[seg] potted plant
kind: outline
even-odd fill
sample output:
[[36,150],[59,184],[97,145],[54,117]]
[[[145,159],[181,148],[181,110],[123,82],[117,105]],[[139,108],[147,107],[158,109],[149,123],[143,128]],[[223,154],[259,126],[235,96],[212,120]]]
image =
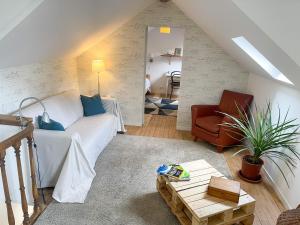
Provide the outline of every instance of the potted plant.
[[296,149],[295,144],[299,143],[297,140],[299,133],[299,124],[296,123],[296,119],[288,119],[288,110],[283,117],[279,107],[278,110],[278,118],[273,121],[270,102],[268,103],[266,109],[260,112],[256,107],[254,113],[247,113],[238,109],[239,113],[237,117],[224,113],[222,113],[233,121],[222,124],[222,125],[233,129],[235,133],[241,135],[242,143],[243,148],[234,154],[235,155],[248,151],[249,153],[242,158],[242,168],[239,172],[239,175],[246,180],[254,182],[261,180],[260,172],[261,168],[264,163],[263,159],[268,159],[276,165],[288,185],[288,182],[284,170],[279,163],[281,160],[291,172],[293,174],[293,170],[297,164],[297,160],[300,160],[300,154]]

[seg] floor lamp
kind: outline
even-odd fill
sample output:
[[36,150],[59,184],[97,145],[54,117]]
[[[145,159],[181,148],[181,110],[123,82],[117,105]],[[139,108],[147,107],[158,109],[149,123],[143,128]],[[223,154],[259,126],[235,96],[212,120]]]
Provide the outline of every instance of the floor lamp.
[[98,93],[100,96],[100,73],[104,71],[105,69],[105,65],[103,60],[93,60],[92,63],[92,71],[93,73],[97,73],[98,77]]

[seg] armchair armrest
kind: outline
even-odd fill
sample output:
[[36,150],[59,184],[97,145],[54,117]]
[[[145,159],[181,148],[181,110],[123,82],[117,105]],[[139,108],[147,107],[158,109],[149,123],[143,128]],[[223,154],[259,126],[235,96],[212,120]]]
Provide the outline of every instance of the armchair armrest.
[[219,108],[218,109],[218,105],[193,105],[191,106],[192,118],[192,124],[194,124],[196,119],[199,117],[213,115],[215,115]]
[[[231,118],[226,115],[225,115],[223,119],[222,123],[233,123],[234,122],[232,118]],[[230,115],[238,119],[241,117],[238,115]]]
[[298,205],[297,209],[300,209],[300,205]]
[[[220,123],[220,131],[219,135],[223,137],[227,136],[233,138],[237,140],[241,140],[244,136],[242,132],[239,130],[235,128],[224,126],[222,124],[227,123],[234,123],[233,119],[225,115],[223,119],[221,124]],[[239,117],[241,116],[233,114],[235,115],[230,115],[236,118],[241,118]]]

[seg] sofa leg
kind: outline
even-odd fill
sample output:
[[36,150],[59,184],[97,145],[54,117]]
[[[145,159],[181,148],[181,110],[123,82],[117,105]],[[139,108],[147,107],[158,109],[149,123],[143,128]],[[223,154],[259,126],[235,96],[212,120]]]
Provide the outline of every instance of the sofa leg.
[[196,141],[197,143],[198,137],[195,136],[193,140],[195,143]]
[[224,147],[222,146],[216,146],[217,151],[221,153],[222,152],[223,152]]

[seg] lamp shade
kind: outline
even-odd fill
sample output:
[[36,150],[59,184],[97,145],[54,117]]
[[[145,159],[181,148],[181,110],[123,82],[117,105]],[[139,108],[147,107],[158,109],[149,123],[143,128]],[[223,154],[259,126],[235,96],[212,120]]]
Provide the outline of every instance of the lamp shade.
[[105,67],[104,60],[93,60],[92,63],[92,72],[101,72],[105,70]]

